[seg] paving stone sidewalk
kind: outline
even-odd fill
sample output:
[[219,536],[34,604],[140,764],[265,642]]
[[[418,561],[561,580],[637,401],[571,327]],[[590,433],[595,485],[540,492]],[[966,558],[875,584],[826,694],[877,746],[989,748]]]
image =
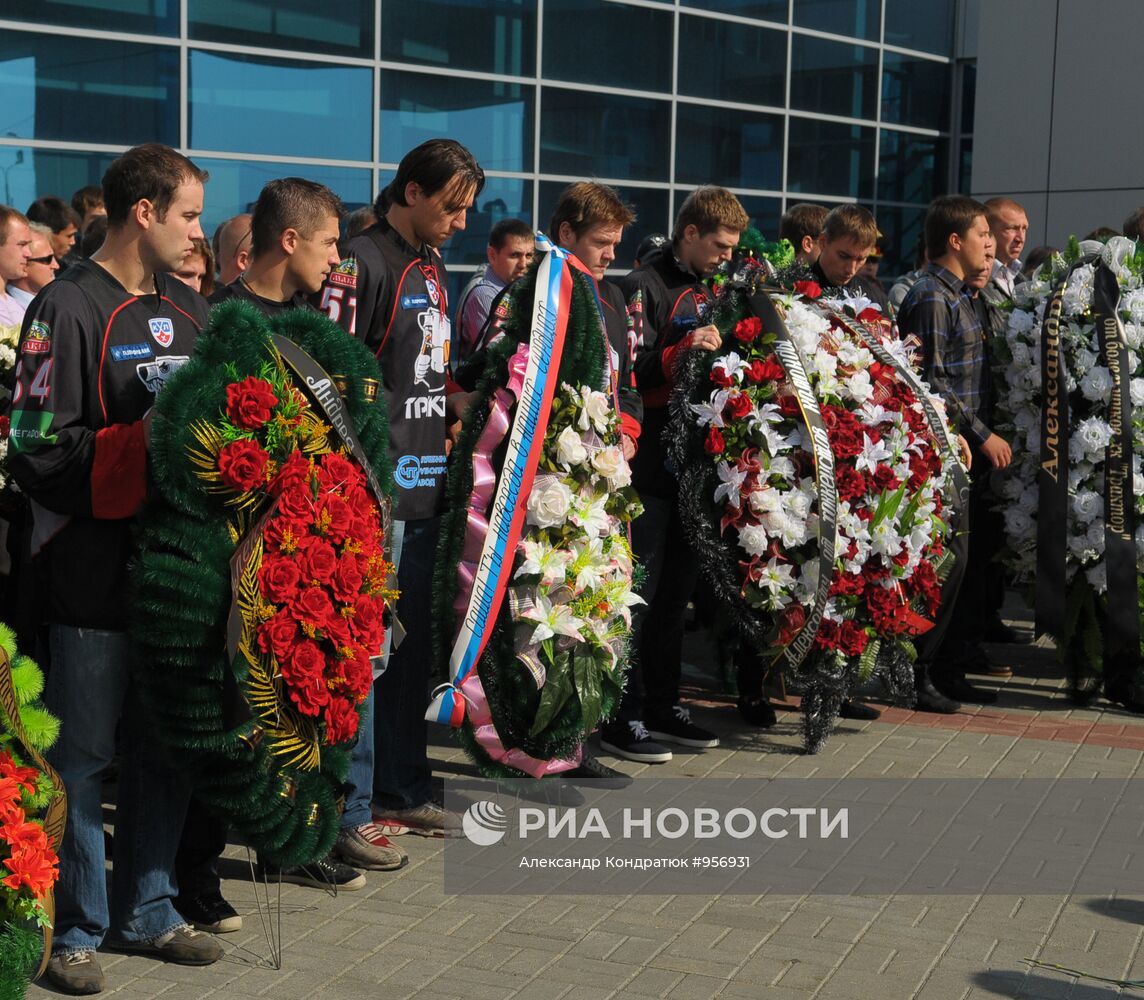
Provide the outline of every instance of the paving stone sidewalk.
[[[282,970],[266,968],[268,950],[243,847],[228,849],[223,892],[245,917],[244,931],[222,937],[226,957],[209,968],[183,968],[139,958],[101,953],[111,995],[185,1000],[261,997],[290,1000],[312,997],[444,1000],[579,1000],[656,997],[797,1000],[982,1000],[989,997],[1094,1000],[1139,993],[1026,963],[1033,959],[1114,979],[1144,979],[1144,899],[1085,896],[647,896],[599,897],[447,896],[443,891],[443,843],[410,836],[401,839],[411,863],[399,873],[371,873],[365,890],[336,896],[294,886],[281,887]],[[946,717],[888,708],[876,723],[841,722],[821,754],[804,756],[793,698],[771,731],[749,730],[740,720],[732,699],[717,693],[707,645],[689,637],[687,684],[695,721],[720,732],[721,747],[701,753],[677,753],[672,763],[654,768],[622,762],[616,765],[634,775],[717,777],[1139,777],[1144,753],[1144,720],[1100,702],[1090,709],[1070,706],[1054,652],[1042,646],[991,647],[992,656],[1015,667],[1012,680],[981,682],[1001,689],[999,704]],[[434,752],[441,775],[471,775],[475,772],[441,733]],[[30,997],[51,997],[51,990],[34,986]]]

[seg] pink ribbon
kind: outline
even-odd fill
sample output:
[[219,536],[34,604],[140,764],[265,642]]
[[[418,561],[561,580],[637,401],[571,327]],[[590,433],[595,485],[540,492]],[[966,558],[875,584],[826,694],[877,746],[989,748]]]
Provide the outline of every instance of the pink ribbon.
[[473,451],[473,489],[469,501],[463,549],[458,564],[458,591],[454,606],[456,622],[454,640],[459,632],[472,594],[476,572],[489,526],[486,514],[492,501],[496,485],[496,473],[493,468],[491,456],[504,439],[512,424],[510,411],[519,396],[523,383],[528,361],[528,344],[522,342],[509,360],[509,376],[507,387],[496,389],[492,410]]
[[475,669],[460,685],[461,692],[465,700],[467,716],[478,743],[493,761],[504,764],[538,779],[575,768],[581,763],[582,749],[578,746],[572,758],[559,758],[548,761],[539,760],[519,749],[506,749],[496,731],[483,687]]

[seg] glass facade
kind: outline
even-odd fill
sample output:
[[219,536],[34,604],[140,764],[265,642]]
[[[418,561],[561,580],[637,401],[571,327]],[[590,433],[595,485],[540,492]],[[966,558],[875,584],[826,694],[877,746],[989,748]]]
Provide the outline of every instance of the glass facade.
[[972,66],[954,64],[955,0],[595,0],[345,0],[333,6],[299,0],[3,0],[0,11],[0,165],[7,201],[24,208],[38,194],[63,194],[97,180],[117,151],[142,141],[163,141],[186,151],[211,171],[204,222],[207,228],[250,205],[267,179],[291,174],[311,177],[333,187],[350,206],[368,203],[407,149],[430,137],[453,136],[473,149],[489,178],[465,233],[445,246],[445,258],[461,277],[482,261],[488,231],[498,219],[511,215],[544,226],[563,184],[590,176],[616,185],[639,214],[618,258],[626,266],[644,234],[667,231],[682,199],[700,183],[720,183],[737,192],[756,225],[773,238],[783,209],[796,201],[860,201],[875,210],[885,237],[884,275],[907,269],[926,202],[962,183],[971,153]]

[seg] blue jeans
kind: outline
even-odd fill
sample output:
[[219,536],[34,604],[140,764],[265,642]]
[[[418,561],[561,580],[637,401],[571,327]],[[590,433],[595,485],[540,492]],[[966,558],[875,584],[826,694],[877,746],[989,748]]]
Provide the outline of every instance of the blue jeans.
[[413,808],[431,799],[431,772],[427,752],[427,724],[423,716],[428,706],[428,679],[432,653],[431,618],[432,582],[436,559],[439,518],[392,522],[392,557],[396,565],[400,595],[396,611],[407,633],[398,650],[390,651],[387,637],[385,670],[376,680],[366,704],[367,712],[351,757],[342,827],[355,827],[371,820],[370,797],[382,808]]
[[[122,942],[141,942],[156,938],[185,923],[172,904],[175,896],[174,860],[190,792],[185,777],[167,763],[139,704],[130,672],[135,651],[126,633],[53,625],[49,627],[51,665],[44,695],[45,705],[61,719],[60,739],[46,756],[62,777],[68,796],[67,828],[60,850],[60,878],[56,889],[55,954],[97,949],[108,935]],[[106,883],[101,776],[114,757],[117,722],[121,724],[123,751],[114,824],[115,838],[110,906]]]

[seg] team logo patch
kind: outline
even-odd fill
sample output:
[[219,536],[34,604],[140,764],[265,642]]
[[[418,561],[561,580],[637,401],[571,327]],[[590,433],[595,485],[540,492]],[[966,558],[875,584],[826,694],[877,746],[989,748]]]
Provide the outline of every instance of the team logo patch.
[[349,288],[356,288],[357,283],[358,267],[356,258],[350,257],[342,260],[339,264],[328,276],[328,282],[332,285]]
[[153,352],[149,344],[144,342],[135,344],[119,345],[112,345],[109,349],[113,361],[117,362],[148,359],[154,357]]
[[400,457],[395,464],[394,479],[399,486],[405,489],[411,489],[417,486],[420,475],[421,462],[419,456],[408,455]]
[[173,320],[165,317],[156,317],[148,320],[148,325],[153,338],[159,346],[165,348],[170,346],[174,339],[174,331]]
[[435,306],[438,304],[440,295],[437,282],[430,278],[426,278],[426,285],[430,302]]
[[158,356],[151,362],[142,363],[136,366],[138,376],[150,392],[157,395],[169,377],[189,360],[187,356]]
[[400,302],[403,310],[416,309],[426,309],[429,305],[429,296],[425,294],[413,295],[402,296]]
[[42,321],[33,321],[29,327],[20,350],[25,354],[45,354],[51,350],[50,326]]

